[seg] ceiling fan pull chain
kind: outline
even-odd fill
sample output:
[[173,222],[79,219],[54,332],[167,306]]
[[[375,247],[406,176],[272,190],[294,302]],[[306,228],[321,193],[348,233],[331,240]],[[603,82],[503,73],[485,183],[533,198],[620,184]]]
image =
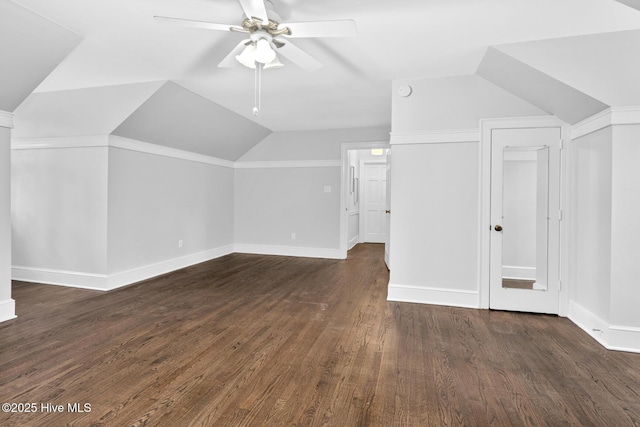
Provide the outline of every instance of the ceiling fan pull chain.
[[253,62],[255,63],[254,74],[254,102],[253,115],[258,117],[259,113],[259,65],[257,62]]
[[254,101],[253,116],[260,116],[261,104],[261,80],[263,64],[256,61],[255,64],[255,84]]
[[258,71],[258,111],[260,115],[261,109],[261,89],[262,85],[261,84],[262,76],[262,72],[264,65],[265,64],[258,62],[256,68]]

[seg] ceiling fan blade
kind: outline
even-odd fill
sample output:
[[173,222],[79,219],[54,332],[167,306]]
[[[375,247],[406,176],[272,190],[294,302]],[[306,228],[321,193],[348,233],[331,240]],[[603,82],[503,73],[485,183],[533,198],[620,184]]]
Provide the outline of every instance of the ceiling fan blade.
[[247,44],[247,43],[251,41],[250,39],[246,39],[237,44],[236,48],[235,46],[231,51],[218,65],[219,68],[230,68],[234,67],[238,65],[238,63],[235,57],[241,53]]
[[255,17],[261,19],[265,23],[267,23],[269,19],[267,15],[266,8],[263,0],[238,0],[247,18]]
[[306,71],[310,72],[322,67],[322,64],[318,61],[293,44],[289,40],[281,47],[276,51],[286,58],[298,66]]
[[153,16],[156,22],[199,28],[216,30],[225,31],[233,31],[240,30],[244,31],[244,29],[230,24],[223,24],[200,21],[169,17],[161,16]]
[[316,37],[350,37],[358,35],[355,21],[351,20],[335,20],[333,21],[305,22],[291,23],[281,23],[280,26],[289,28],[291,31],[291,35],[285,35],[285,37],[297,38]]

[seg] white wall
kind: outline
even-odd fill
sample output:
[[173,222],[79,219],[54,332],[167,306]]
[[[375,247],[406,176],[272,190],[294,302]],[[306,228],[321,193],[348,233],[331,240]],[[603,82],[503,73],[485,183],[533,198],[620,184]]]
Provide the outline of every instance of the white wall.
[[[108,274],[112,275],[145,268],[163,262],[218,250],[230,252],[233,241],[234,188],[232,168],[112,147],[109,147],[108,186]],[[179,247],[179,239],[184,246]]]
[[[537,116],[545,115],[545,112],[476,75],[451,77],[394,80],[392,91],[391,241],[393,265],[391,272],[388,299],[395,300],[472,307],[479,307],[479,224],[479,120],[491,118]],[[407,97],[400,96],[398,90],[402,85],[411,85],[412,93]]]
[[[341,153],[342,143],[389,141],[389,129],[365,128],[308,131],[274,132],[248,152],[236,163],[235,216],[236,250],[245,252],[340,258],[340,209]],[[330,194],[323,191],[326,186],[332,187]],[[293,232],[297,238],[292,239]]]
[[105,275],[107,270],[107,147],[80,147],[76,148],[44,148],[14,149],[12,153],[12,192],[13,258],[14,272],[19,269],[19,274],[15,278],[33,278],[22,274],[37,273],[38,269],[53,272],[69,272],[92,275]]
[[[285,254],[294,254],[335,258],[339,249],[340,167],[338,165],[331,167],[292,167],[236,169],[235,231],[236,245],[239,251],[246,252]],[[331,193],[324,192],[325,186],[331,186]],[[291,236],[295,232],[295,241]]]
[[[394,80],[393,85],[392,110],[392,134],[419,133],[432,130],[469,129],[478,128],[480,119],[492,118],[547,115],[547,113],[476,75],[467,75],[463,76],[404,80]],[[414,90],[409,97],[398,97],[398,87],[409,84]]]
[[0,125],[0,321],[8,320],[14,317],[15,313],[15,304],[11,297],[11,227],[11,161],[10,136],[11,132],[10,128]]
[[391,190],[392,194],[391,219],[391,244],[393,258],[388,299],[439,304],[447,304],[478,307],[478,201],[479,147],[477,142],[456,143],[397,145],[392,145]]
[[638,288],[640,249],[640,224],[640,178],[637,171],[640,160],[640,108],[610,111],[593,119],[579,130],[583,130],[598,124],[596,130],[574,139],[571,146],[572,167],[570,204],[571,234],[572,238],[570,254],[570,308],[569,317],[589,334],[608,348],[636,352],[640,352],[640,295]]
[[573,228],[571,232],[572,242],[570,288],[570,300],[603,320],[610,319],[611,233],[612,137],[612,128],[608,127],[571,141],[572,165],[572,204],[570,208],[572,218],[571,223]]
[[[640,328],[640,169],[640,124],[615,126],[613,130],[612,183],[612,200],[611,213],[612,217],[611,238],[611,309],[610,320],[611,324],[631,328]],[[638,342],[640,350],[640,338]]]
[[13,279],[105,290],[111,289],[232,252],[234,192],[232,163],[222,166],[214,159],[120,138],[103,136],[18,141],[14,144],[12,164]]

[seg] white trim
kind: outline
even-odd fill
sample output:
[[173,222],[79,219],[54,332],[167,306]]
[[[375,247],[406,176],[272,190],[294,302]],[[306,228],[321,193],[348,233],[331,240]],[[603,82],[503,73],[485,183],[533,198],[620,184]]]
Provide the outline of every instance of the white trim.
[[90,273],[49,269],[16,266],[12,266],[12,280],[63,286],[95,290],[107,290],[107,275]]
[[601,318],[584,307],[572,300],[569,306],[569,313],[568,318],[579,327],[603,346],[608,349],[613,350],[640,353],[640,328],[615,325],[609,324]]
[[422,287],[389,283],[387,300],[392,301],[449,306],[468,308],[479,308],[479,295],[477,291],[470,291],[431,287]]
[[233,244],[180,257],[110,275],[58,270],[24,267],[16,266],[12,267],[12,279],[22,281],[94,290],[107,291],[125,286],[163,274],[226,255],[233,252]]
[[350,218],[357,215],[358,219],[358,233],[352,238],[348,241],[348,250],[350,250],[358,244],[360,239],[360,232],[359,228],[360,222],[360,214],[359,210],[349,211],[348,216]]
[[481,130],[488,126],[492,128],[499,129],[537,128],[540,127],[556,127],[558,122],[564,124],[560,119],[552,115],[546,116],[534,116],[514,117],[498,118],[480,119],[480,128]]
[[11,113],[1,110],[0,111],[0,127],[10,128],[10,129],[14,127],[13,122],[14,115]]
[[238,253],[282,256],[305,257],[314,258],[337,259],[341,259],[339,249],[286,246],[265,245],[251,244],[236,244],[234,252]]
[[391,145],[411,144],[451,143],[464,142],[478,142],[480,139],[480,129],[462,129],[460,130],[443,130],[418,133],[391,133]]
[[612,350],[640,353],[640,328],[615,325],[609,325],[610,336],[608,348]]
[[221,257],[233,253],[233,245],[227,245],[222,247],[212,249],[164,261],[109,275],[106,290],[111,290],[132,284],[193,265]]
[[341,163],[340,160],[292,160],[288,161],[255,161],[241,162],[243,161],[236,162],[234,167],[237,169],[255,169],[278,168],[301,168],[324,167],[340,167]]
[[628,106],[624,107],[611,107],[612,115],[612,125],[633,124],[640,124],[640,106]]
[[87,136],[74,136],[64,137],[42,138],[12,138],[12,150],[46,149],[80,148],[97,147],[108,147],[108,137],[101,135],[89,135]]
[[584,120],[575,124],[571,128],[571,139],[576,139],[609,126],[613,125],[636,124],[640,124],[640,106],[631,106],[627,107],[611,107]]
[[178,159],[213,165],[230,168],[234,168],[234,162],[227,160],[182,150],[155,144],[140,141],[113,135],[109,135],[109,146],[111,147],[161,156]]
[[0,301],[0,322],[2,322],[16,318],[15,311],[15,300],[11,299]]
[[611,109],[607,109],[600,112],[571,126],[571,140],[576,139],[611,125]]
[[12,138],[12,150],[50,149],[81,148],[102,147],[111,147],[172,158],[230,168],[235,168],[235,163],[231,161],[182,150],[113,135],[88,135],[86,136],[54,137],[52,138]]
[[[236,169],[298,168],[333,167],[340,167],[342,161],[338,159],[328,160],[308,160],[235,162],[210,156],[141,141],[113,135],[89,135],[85,136],[56,137],[48,138],[13,138],[11,146],[12,150],[48,149],[103,147],[111,147],[189,161]],[[389,147],[387,143],[384,149]]]

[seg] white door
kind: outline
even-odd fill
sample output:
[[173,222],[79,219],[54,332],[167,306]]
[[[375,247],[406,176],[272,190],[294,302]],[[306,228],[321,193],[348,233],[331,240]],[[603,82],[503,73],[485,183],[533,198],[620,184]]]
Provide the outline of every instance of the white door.
[[386,155],[386,162],[385,166],[386,170],[386,198],[385,221],[385,261],[386,265],[389,270],[391,269],[390,262],[390,230],[391,198],[391,151],[389,148]]
[[364,163],[363,184],[364,190],[361,210],[364,214],[363,220],[364,232],[364,241],[371,243],[385,243],[386,239],[386,213],[387,207],[386,202],[387,188],[386,167],[386,163]]
[[493,129],[491,135],[491,199],[490,308],[494,309],[557,314],[559,305],[559,280],[560,166],[560,149],[561,129],[557,127],[544,128]]

